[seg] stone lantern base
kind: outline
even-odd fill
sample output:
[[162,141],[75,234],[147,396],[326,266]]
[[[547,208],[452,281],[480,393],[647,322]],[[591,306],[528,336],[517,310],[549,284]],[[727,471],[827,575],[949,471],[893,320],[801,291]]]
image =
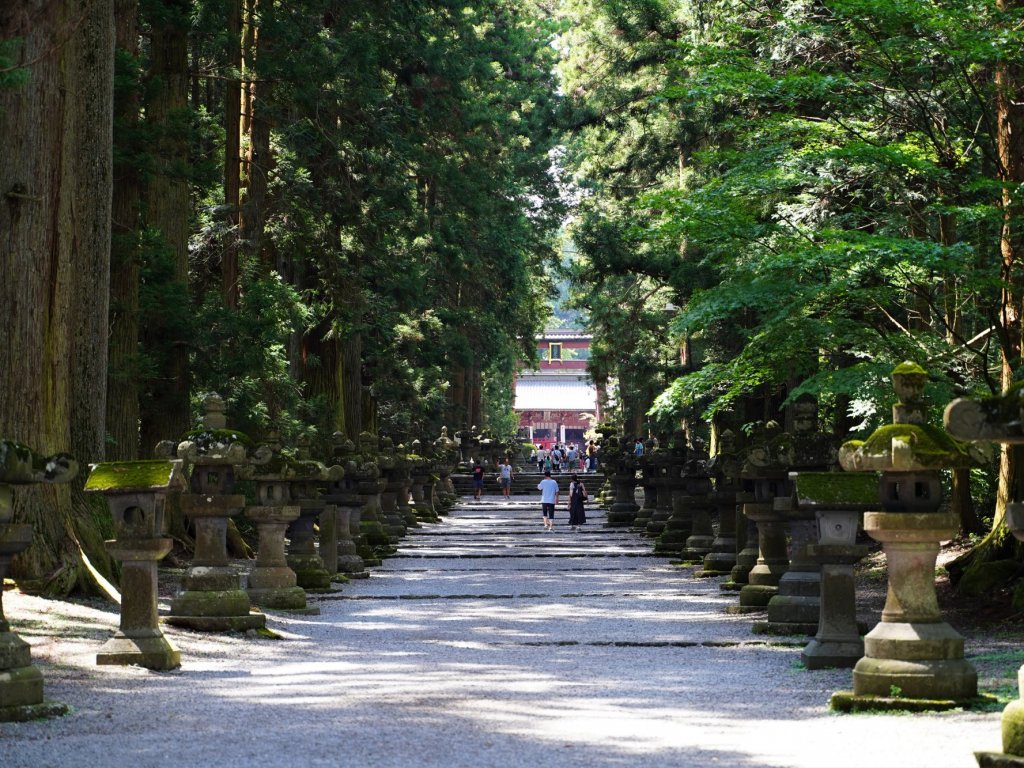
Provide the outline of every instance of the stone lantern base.
[[180,654],[161,633],[149,638],[129,637],[119,631],[102,646],[97,653],[96,661],[97,665],[135,665],[158,671],[172,670],[180,667]]
[[30,645],[8,629],[6,622],[0,621],[0,722],[22,722],[67,714],[70,708],[63,703],[43,701],[43,677],[40,671],[30,664]]
[[934,590],[934,568],[940,541],[951,537],[957,530],[958,521],[954,513],[924,512],[867,512],[864,521],[864,529],[884,546],[888,562],[889,590],[881,621],[864,639],[865,656],[857,662],[853,672],[854,689],[852,696],[843,692],[833,695],[833,708],[855,708],[864,703],[885,699],[880,708],[921,710],[949,708],[950,703],[961,706],[977,699],[977,672],[965,659],[963,637],[941,619]]

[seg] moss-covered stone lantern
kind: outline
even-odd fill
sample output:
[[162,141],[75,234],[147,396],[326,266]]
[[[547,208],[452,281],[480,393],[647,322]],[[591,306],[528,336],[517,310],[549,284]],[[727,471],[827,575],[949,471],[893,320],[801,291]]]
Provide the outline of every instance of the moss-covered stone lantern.
[[78,466],[74,459],[65,453],[43,458],[23,444],[9,440],[0,439],[0,721],[21,721],[66,714],[69,708],[61,703],[44,701],[42,673],[31,665],[30,646],[12,631],[3,611],[2,584],[13,556],[30,546],[32,535],[32,523],[14,523],[14,487],[40,483],[62,483],[71,480],[77,472]]
[[344,470],[338,465],[328,466],[310,457],[310,440],[304,436],[298,442],[296,457],[287,461],[285,467],[291,492],[291,504],[298,505],[300,512],[298,518],[290,523],[287,530],[288,543],[287,563],[296,574],[298,585],[308,591],[332,591],[331,580],[335,574],[328,572],[317,550],[314,527],[325,511],[327,505],[322,496],[325,484],[343,478]]
[[363,501],[360,530],[362,539],[359,553],[367,566],[381,565],[381,557],[393,552],[392,540],[386,527],[382,501],[382,495],[387,483],[381,470],[381,461],[378,452],[378,438],[372,433],[362,432],[359,437],[359,454],[356,460],[358,466],[354,474],[359,494]]
[[741,478],[751,485],[753,496],[744,502],[743,512],[746,518],[756,524],[758,555],[756,562],[747,575],[747,583],[740,588],[740,605],[730,611],[744,613],[765,610],[771,598],[778,593],[778,583],[789,567],[785,524],[792,494],[788,471],[792,458],[791,436],[787,435],[776,422],[770,421],[758,426],[751,438],[748,451],[741,472]]
[[635,455],[630,447],[631,441],[619,439],[617,451],[612,455],[607,456],[605,465],[613,490],[613,498],[606,516],[606,527],[629,527],[633,522],[639,508],[635,501],[636,473],[637,464]]
[[[686,432],[678,428],[667,441],[667,450],[662,451],[658,461],[658,478],[657,505],[646,528],[646,536],[658,538],[664,531],[667,523],[675,511],[674,497],[685,485],[682,474],[689,457]],[[680,534],[688,535],[688,531],[682,530]]]
[[808,547],[808,553],[820,566],[820,596],[818,610],[818,626],[814,637],[802,652],[802,659],[807,669],[853,667],[863,655],[863,641],[857,620],[854,565],[869,552],[869,546],[856,543],[863,513],[877,503],[878,477],[876,473],[858,472],[800,472],[793,475],[797,509],[813,512],[817,523],[817,543]]
[[[778,593],[769,600],[767,622],[754,625],[754,631],[773,634],[810,635],[815,633],[819,625],[821,564],[809,554],[809,547],[815,544],[818,533],[814,507],[800,504],[798,496],[776,498],[775,507],[782,512],[787,531],[789,560],[786,572],[779,580]],[[791,405],[792,425],[789,453],[789,462],[791,489],[800,474],[831,472],[842,475],[837,460],[837,442],[834,436],[819,429],[817,401],[813,397],[803,395]]]
[[[1018,384],[998,396],[981,399],[961,398],[950,403],[945,410],[944,421],[947,431],[956,438],[971,442],[997,442],[1013,454],[1018,467],[1024,465],[1024,385]],[[1024,699],[1020,696],[1024,688],[1024,665],[1018,672],[1018,699],[1007,705],[1002,715],[1002,753],[976,752],[975,756],[981,768],[1024,768]],[[1011,487],[1011,498],[1007,504],[1005,522],[1012,535],[1019,541],[1024,542],[1024,493],[1018,484]]]
[[116,539],[104,542],[111,556],[122,562],[120,629],[97,653],[97,665],[136,665],[155,670],[170,670],[180,666],[180,654],[163,635],[158,623],[157,598],[157,563],[171,551],[172,539],[163,536],[166,497],[170,493],[179,493],[187,487],[180,460],[156,460],[152,461],[110,462],[94,464],[85,485],[85,493],[103,493],[112,516]]
[[736,563],[737,549],[737,527],[743,516],[737,504],[736,497],[739,487],[739,477],[742,466],[736,434],[731,429],[725,429],[719,436],[717,452],[708,465],[708,470],[714,481],[714,490],[710,496],[719,525],[709,553],[705,555],[702,569],[695,572],[695,576],[704,578],[728,575]]
[[289,525],[299,518],[301,509],[291,498],[290,482],[293,476],[290,460],[281,453],[281,447],[275,440],[260,449],[267,460],[258,465],[246,467],[241,477],[254,483],[256,503],[245,506],[245,515],[256,525],[258,537],[256,562],[248,576],[246,592],[253,604],[264,608],[314,614],[319,613],[319,609],[308,607],[305,591],[297,584],[297,576],[288,563],[285,552],[285,536]]
[[637,464],[641,474],[640,483],[643,490],[643,502],[635,516],[631,527],[635,530],[645,530],[657,506],[658,479],[657,454],[661,450],[656,448],[653,438],[647,438],[644,454],[637,459]]
[[865,638],[865,654],[853,670],[853,694],[839,692],[832,697],[833,708],[846,709],[864,706],[902,708],[946,707],[971,701],[977,694],[977,672],[964,658],[964,639],[942,619],[935,591],[935,565],[940,542],[956,535],[959,523],[956,513],[940,510],[943,469],[975,466],[978,458],[940,428],[927,424],[927,405],[924,394],[928,373],[916,363],[904,362],[891,373],[898,401],[893,407],[893,424],[877,429],[866,441],[850,441],[840,448],[840,463],[845,471],[880,471],[879,500],[881,511],[866,512],[863,529],[883,546],[887,558],[889,579],[887,598],[880,622]]
[[449,436],[447,426],[442,426],[440,435],[434,442],[435,453],[438,457],[438,468],[439,476],[438,493],[443,509],[447,510],[453,507],[457,501],[458,496],[451,477],[457,460],[458,452],[456,444]]
[[230,564],[227,549],[227,530],[229,518],[240,513],[246,504],[244,495],[234,493],[237,469],[251,461],[260,462],[270,457],[250,453],[253,443],[243,432],[226,428],[225,403],[216,393],[210,393],[204,400],[203,426],[186,434],[178,445],[166,442],[158,446],[158,453],[170,457],[175,455],[191,467],[189,491],[180,496],[181,511],[193,522],[195,530],[195,553],[177,594],[172,601],[167,623],[200,631],[242,631],[265,628],[264,614],[252,612],[249,597],[241,585],[241,576]]
[[[363,501],[358,490],[359,478],[358,456],[354,443],[341,432],[336,432],[332,437],[333,448],[331,461],[344,469],[344,475],[341,479],[328,482],[324,500],[334,508],[336,549],[333,563],[337,573],[342,574],[347,578],[365,578],[369,575],[359,554],[358,543],[363,506]],[[323,538],[321,538],[321,555],[323,548]]]

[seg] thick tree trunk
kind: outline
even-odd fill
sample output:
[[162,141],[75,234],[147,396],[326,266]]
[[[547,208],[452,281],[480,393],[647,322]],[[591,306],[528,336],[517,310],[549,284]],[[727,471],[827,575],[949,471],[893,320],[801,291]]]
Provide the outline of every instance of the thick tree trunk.
[[[182,127],[188,108],[188,32],[190,4],[187,0],[164,0],[161,10],[152,21],[150,92],[146,108],[147,121],[159,136],[154,148],[155,172],[147,190],[148,223],[160,233],[172,261],[171,282],[164,288],[179,301],[188,301],[188,245],[190,204],[188,182],[180,169],[187,167],[189,160],[187,135]],[[190,427],[190,381],[188,365],[188,344],[184,329],[165,325],[157,318],[145,328],[144,343],[147,350],[159,357],[158,373],[150,388],[150,398],[142,412],[141,452],[148,457],[160,440],[177,438]]]
[[[228,213],[230,228],[224,245],[221,276],[223,300],[227,307],[237,308],[239,297],[239,267],[238,256],[240,193],[240,154],[241,104],[242,90],[240,81],[233,76],[226,81],[224,103],[225,151],[224,160],[224,195]],[[241,25],[242,15],[241,0],[227,0],[226,5],[227,20],[228,65],[236,72],[240,71],[242,63]]]
[[[0,92],[0,131],[5,143],[4,161],[0,163],[0,233],[0,325],[0,435],[23,441],[43,453],[72,450],[82,465],[103,459],[105,403],[112,160],[113,0],[40,0],[0,6],[0,39],[22,41],[14,61],[26,67],[27,82]],[[92,509],[82,501],[80,476],[73,487],[20,490],[16,497],[16,519],[33,522],[35,533],[32,546],[16,559],[11,573],[29,587],[59,594],[94,583],[84,555],[103,568],[109,567]]]
[[[1000,240],[1002,262],[1001,275],[1003,282],[1000,325],[1002,364],[1001,385],[1005,391],[1013,384],[1013,371],[1020,363],[1022,343],[1021,304],[1024,299],[1024,280],[1022,258],[1021,220],[1024,213],[1019,186],[1024,180],[1024,64],[1017,59],[1000,61],[996,69],[997,113],[997,140],[1000,164],[1000,180],[1005,183],[1002,196],[1003,222]],[[1012,499],[1012,489],[1022,468],[1013,459],[1014,454],[1002,446],[996,508],[993,521],[996,528],[1003,523],[1006,503]],[[1014,12],[1024,6],[1023,0],[997,0],[997,7],[1004,12]]]
[[342,403],[343,430],[348,438],[358,445],[358,436],[363,429],[362,342],[362,334],[353,331],[341,340],[341,368],[340,372]]
[[[273,166],[270,140],[271,128],[267,98],[270,93],[270,86],[257,75],[256,67],[259,58],[267,55],[266,37],[257,26],[257,19],[267,25],[273,10],[273,0],[246,0],[246,20],[243,44],[245,55],[245,74],[250,80],[243,89],[242,120],[242,133],[249,137],[244,169],[244,194],[240,194],[239,223],[239,238],[245,252],[252,255],[269,273],[271,261],[264,252],[263,238],[268,200],[268,178]],[[237,296],[232,293],[232,300],[237,301]]]
[[[141,181],[133,162],[122,160],[115,163],[112,208],[109,356],[107,387],[107,431],[111,435],[106,457],[111,460],[134,460],[139,456],[139,392],[138,388],[139,322],[140,231]],[[135,81],[115,92],[115,142],[123,148],[136,147],[139,124],[139,89]],[[115,0],[115,22],[116,44],[121,62],[133,61],[138,57],[137,0]],[[119,71],[120,80],[127,82],[130,72]]]

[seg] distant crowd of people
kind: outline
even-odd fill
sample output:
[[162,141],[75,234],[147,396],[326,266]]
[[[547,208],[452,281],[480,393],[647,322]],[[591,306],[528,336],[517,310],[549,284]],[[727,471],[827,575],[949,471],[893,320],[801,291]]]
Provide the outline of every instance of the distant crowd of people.
[[540,445],[536,445],[530,456],[531,463],[535,463],[541,472],[595,472],[598,464],[598,447],[594,440],[589,440],[585,446],[578,446],[574,443],[564,444],[554,443],[551,448],[547,449]]

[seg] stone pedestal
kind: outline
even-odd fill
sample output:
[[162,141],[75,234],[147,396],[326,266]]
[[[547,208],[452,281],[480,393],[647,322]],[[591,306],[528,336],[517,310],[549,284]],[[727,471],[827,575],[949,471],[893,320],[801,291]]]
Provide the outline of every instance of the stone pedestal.
[[855,564],[867,554],[870,548],[864,545],[848,544],[814,544],[809,547],[809,554],[820,562],[821,574],[819,624],[814,637],[802,652],[801,657],[806,668],[812,670],[831,668],[852,668],[863,655],[864,646],[856,616]]
[[30,646],[12,631],[3,611],[3,579],[7,574],[12,557],[28,548],[32,538],[32,524],[13,522],[13,486],[20,485],[67,482],[77,474],[77,463],[68,455],[62,454],[46,458],[37,455],[27,446],[13,441],[0,439],[0,722],[23,721],[66,714],[69,708],[61,703],[43,700],[43,677],[40,671],[31,665]]
[[[210,493],[191,493],[181,495],[180,504],[182,512],[194,523],[196,548],[192,562],[183,578],[179,592],[171,602],[167,623],[200,631],[242,631],[265,628],[265,615],[250,612],[251,603],[247,594],[241,587],[239,574],[230,567],[226,544],[227,519],[237,514],[245,507],[245,496]],[[197,467],[193,471],[193,488],[195,489],[196,473],[209,468]]]
[[711,552],[715,541],[715,536],[712,523],[711,514],[713,503],[709,495],[710,491],[710,486],[707,494],[690,497],[689,505],[692,517],[691,531],[680,554],[680,559],[685,562],[696,563],[702,563],[707,555]]
[[618,463],[615,473],[610,477],[614,491],[614,499],[606,516],[606,527],[628,527],[632,525],[639,508],[635,501],[635,489],[636,485],[635,464],[632,457],[623,456]]
[[865,655],[853,668],[854,696],[874,696],[936,701],[967,702],[977,696],[977,673],[964,658],[964,639],[942,619],[935,594],[935,564],[940,541],[952,538],[957,532],[959,522],[955,514],[934,512],[870,512],[865,515],[864,527],[870,536],[883,544],[888,563],[889,589],[881,621],[864,639]]
[[696,577],[704,578],[730,575],[732,568],[736,565],[737,551],[737,539],[736,532],[738,515],[735,490],[730,487],[726,490],[715,491],[710,497],[719,525],[718,531],[712,542],[711,551],[704,557],[702,569],[695,572]]
[[783,501],[783,509],[778,509],[774,501],[749,503],[744,505],[744,514],[757,525],[758,559],[748,575],[748,583],[740,589],[740,612],[749,612],[767,610],[768,601],[778,593],[778,584],[788,567],[788,557],[783,510],[789,499]]
[[122,562],[120,629],[97,653],[97,665],[136,665],[155,670],[168,670],[180,667],[180,654],[163,635],[158,623],[157,598],[157,563],[172,549],[172,540],[163,537],[165,500],[168,492],[180,492],[185,486],[181,461],[159,461],[113,462],[95,464],[85,485],[85,493],[104,493],[113,521],[116,538],[104,543],[112,557]]
[[289,567],[295,572],[298,586],[308,591],[330,591],[332,574],[327,571],[317,551],[314,530],[314,524],[324,510],[325,504],[322,500],[310,498],[293,498],[292,503],[299,507],[299,516],[287,527],[288,547],[286,559]]
[[786,522],[789,532],[789,566],[778,582],[778,593],[769,600],[767,621],[755,623],[753,632],[777,635],[812,635],[817,631],[820,611],[820,565],[810,555],[808,549],[817,539],[816,525],[811,511],[795,508],[791,499],[778,499],[783,504],[790,502],[786,514]]
[[646,454],[640,459],[642,467],[641,484],[643,491],[643,503],[638,510],[633,520],[631,527],[635,530],[645,531],[657,506],[657,469],[654,463],[654,458],[652,454]]
[[749,583],[749,573],[756,563],[758,556],[758,538],[756,524],[745,515],[746,504],[754,502],[754,494],[744,491],[736,494],[736,518],[737,542],[736,563],[730,571],[729,578],[719,586],[724,591],[739,591]]
[[256,562],[249,575],[247,593],[253,604],[269,609],[290,611],[314,615],[319,613],[319,608],[311,608],[307,605],[306,592],[298,584],[296,574],[288,564],[285,553],[285,535],[288,528],[300,515],[300,508],[294,505],[247,506],[245,515],[256,524],[259,537]]

